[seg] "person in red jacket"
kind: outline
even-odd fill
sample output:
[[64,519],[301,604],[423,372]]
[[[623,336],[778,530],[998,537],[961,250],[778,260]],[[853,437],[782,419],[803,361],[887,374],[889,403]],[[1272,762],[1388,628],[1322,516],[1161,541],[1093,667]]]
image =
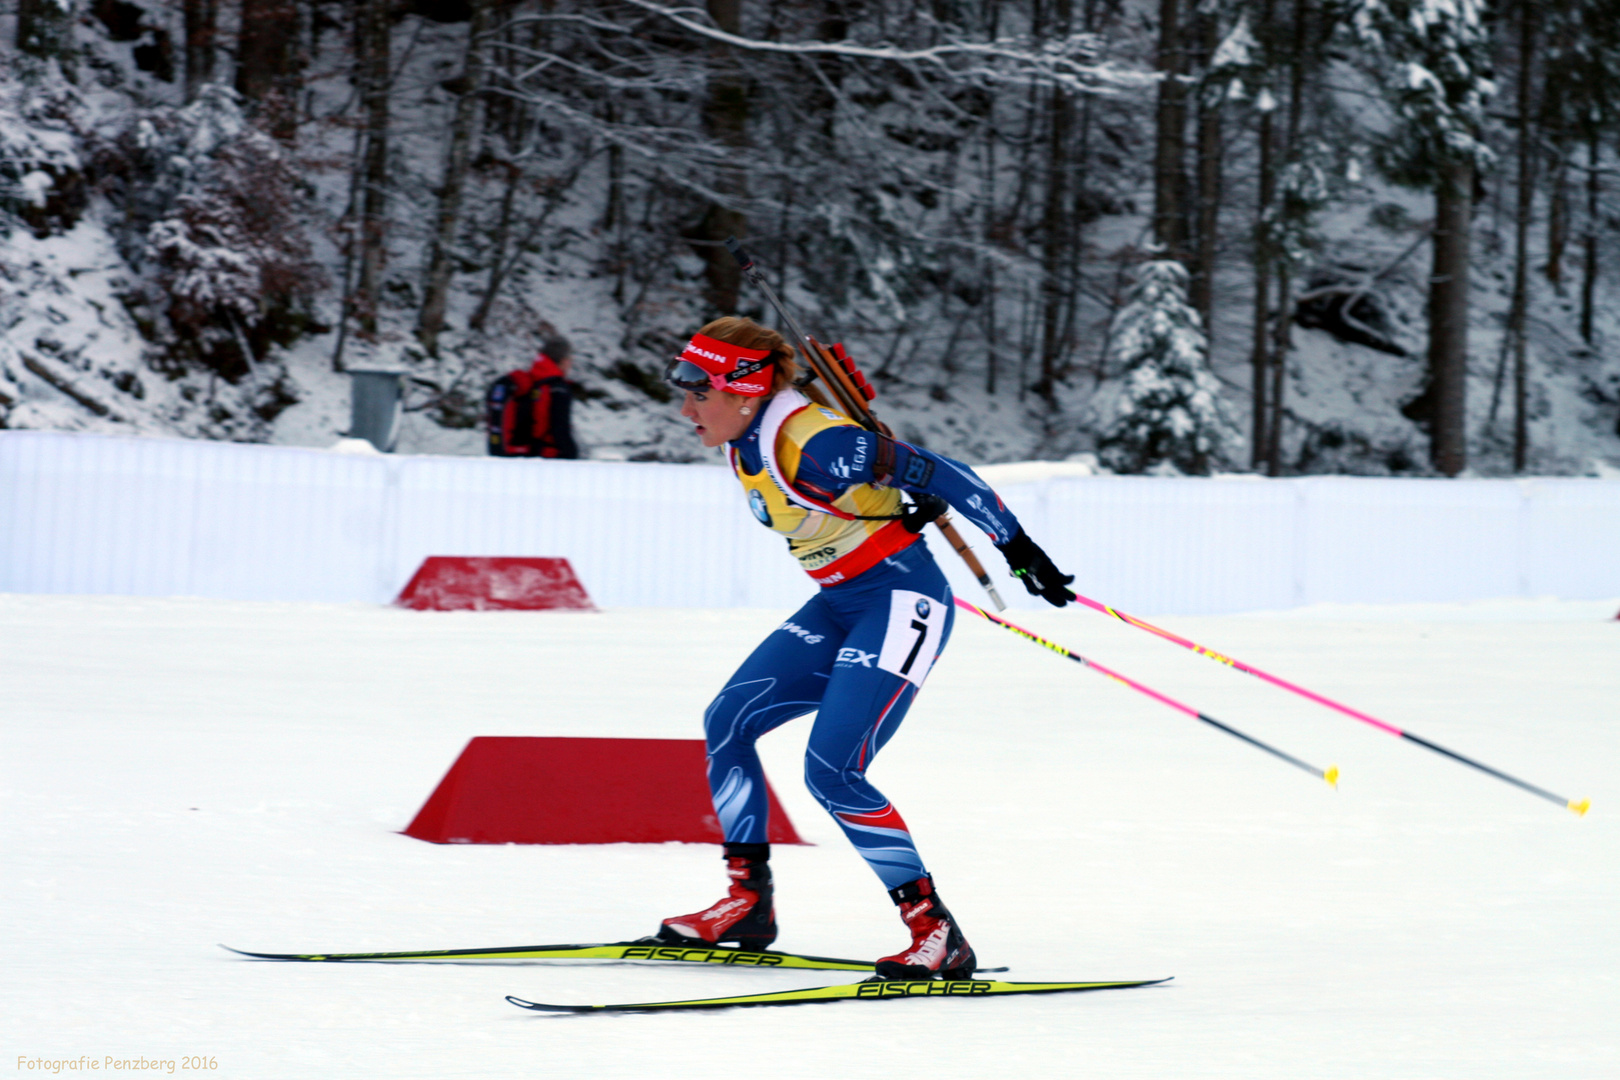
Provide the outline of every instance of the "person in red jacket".
[[488,451],[492,456],[523,456],[568,459],[579,458],[579,450],[571,429],[572,393],[567,379],[573,360],[571,345],[562,335],[553,335],[545,341],[530,369],[510,372],[492,385],[487,396]]

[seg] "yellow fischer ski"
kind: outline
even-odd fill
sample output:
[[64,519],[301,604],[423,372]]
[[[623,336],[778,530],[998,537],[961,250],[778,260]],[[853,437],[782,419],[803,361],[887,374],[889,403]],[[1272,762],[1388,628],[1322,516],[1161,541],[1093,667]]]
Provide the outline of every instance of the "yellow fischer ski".
[[878,980],[778,992],[675,1001],[588,1005],[564,1005],[533,1002],[510,995],[505,999],[524,1009],[545,1012],[572,1012],[576,1013],[728,1008],[745,1006],[792,1005],[848,1000],[882,1000],[902,998],[981,998],[991,996],[1075,992],[1138,987],[1168,982],[1169,978],[1151,980],[1084,982],[1007,982],[987,980],[951,980],[884,981]]
[[473,949],[307,954],[259,953],[220,946],[238,955],[263,960],[310,962],[423,962],[430,961],[463,962],[505,960],[582,960],[670,962],[770,968],[857,971],[872,971],[874,962],[765,951],[750,951],[720,946],[688,947],[650,940],[613,943],[522,946]]

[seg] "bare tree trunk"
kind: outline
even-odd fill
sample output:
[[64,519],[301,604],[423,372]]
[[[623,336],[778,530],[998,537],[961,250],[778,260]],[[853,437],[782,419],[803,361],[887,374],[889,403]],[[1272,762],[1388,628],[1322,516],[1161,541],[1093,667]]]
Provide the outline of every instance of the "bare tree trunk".
[[[984,259],[985,303],[986,378],[985,392],[992,396],[996,393],[998,372],[998,333],[997,310],[998,296],[995,261],[987,254]],[[996,152],[998,136],[994,122],[994,98],[989,105],[990,112],[989,121],[985,126],[985,158],[983,208],[983,242],[988,250],[996,244]]]
[[349,315],[354,308],[354,268],[359,248],[358,239],[352,224],[359,207],[363,189],[362,159],[365,140],[365,129],[357,123],[355,127],[350,159],[350,183],[347,204],[340,219],[350,230],[343,248],[344,256],[341,281],[342,287],[339,310],[338,329],[332,360],[332,371],[339,372],[345,371],[344,356],[350,321]]
[[[522,165],[512,159],[519,154],[532,125],[533,111],[525,102],[507,95],[496,94],[486,103],[485,130],[504,145],[507,155],[493,167],[505,180],[492,239],[486,282],[477,307],[468,323],[470,331],[483,332],[504,281],[523,253],[509,257],[516,214],[517,197],[524,180]],[[488,13],[494,27],[489,63],[502,67],[504,80],[510,82],[521,54],[508,46],[516,41],[516,32],[512,24],[512,6],[496,1]],[[533,53],[551,50],[549,23],[530,23],[527,47]]]
[[1588,140],[1587,173],[1587,205],[1585,218],[1584,257],[1580,318],[1580,334],[1588,345],[1592,344],[1594,330],[1593,326],[1596,282],[1599,275],[1598,240],[1601,221],[1601,174],[1599,170],[1599,141],[1595,134]]
[[1282,475],[1282,435],[1287,359],[1291,346],[1291,268],[1286,260],[1280,260],[1277,270],[1276,312],[1271,349],[1269,411],[1266,438],[1266,474],[1274,477]]
[[365,0],[358,13],[365,123],[367,136],[363,169],[363,194],[361,210],[359,283],[353,300],[362,334],[373,337],[377,329],[377,312],[382,276],[386,261],[387,204],[389,192],[388,147],[391,41],[390,0]]
[[1534,53],[1534,8],[1530,0],[1520,0],[1517,92],[1518,100],[1517,195],[1515,229],[1515,254],[1513,286],[1508,323],[1513,352],[1514,394],[1513,465],[1515,472],[1522,472],[1526,466],[1528,447],[1526,404],[1527,365],[1526,332],[1528,297],[1529,230],[1533,211],[1534,189],[1534,153],[1531,130],[1531,77]]
[[183,0],[183,10],[185,45],[185,95],[188,102],[196,99],[202,87],[212,81],[214,74],[218,0]]
[[[1269,428],[1267,438],[1267,471],[1270,476],[1280,476],[1282,472],[1283,425],[1287,362],[1291,347],[1293,304],[1291,288],[1293,266],[1286,253],[1278,264],[1275,336],[1272,358]],[[1307,0],[1294,0],[1290,66],[1290,100],[1283,158],[1296,160],[1302,151],[1300,135],[1304,105],[1304,82],[1307,59]],[[1293,207],[1285,205],[1284,214],[1296,213]]]
[[1466,392],[1468,333],[1468,262],[1473,166],[1463,163],[1447,166],[1436,188],[1436,224],[1434,234],[1434,261],[1429,298],[1430,320],[1429,373],[1433,404],[1430,438],[1431,463],[1443,474],[1454,477],[1466,467]]
[[[622,225],[624,216],[623,198],[624,160],[623,148],[616,140],[607,146],[607,188],[602,226],[603,235],[611,235]],[[605,105],[605,118],[610,128],[618,123],[619,113],[616,101],[609,100]]]
[[1256,216],[1254,246],[1255,275],[1251,357],[1252,431],[1251,466],[1257,470],[1269,459],[1268,436],[1270,432],[1267,376],[1270,364],[1270,327],[1272,255],[1268,220],[1275,191],[1275,171],[1272,148],[1273,138],[1271,112],[1262,113],[1258,126],[1259,158],[1259,196]]
[[[738,60],[727,46],[711,45],[707,93],[701,109],[704,131],[718,142],[737,151],[731,166],[716,170],[715,189],[725,195],[740,197],[746,192],[746,175],[741,158],[747,141],[748,81]],[[739,301],[741,270],[722,244],[728,236],[744,234],[747,219],[736,209],[717,202],[710,205],[695,230],[688,234],[705,265],[706,299],[711,308],[722,313],[735,313]],[[733,34],[741,33],[741,0],[706,0],[707,11],[719,28]]]
[[1566,182],[1567,165],[1564,146],[1561,142],[1554,148],[1557,155],[1556,164],[1551,177],[1547,239],[1548,248],[1545,274],[1559,296],[1564,296],[1562,266],[1569,233],[1569,203]]
[[460,223],[461,206],[474,138],[478,100],[484,73],[484,36],[488,21],[489,0],[472,0],[467,46],[455,112],[452,123],[434,236],[431,240],[425,276],[424,294],[417,331],[418,338],[429,355],[437,355],[437,339],[443,328],[453,264],[451,255]]
[[1041,291],[1042,325],[1039,392],[1050,403],[1054,401],[1055,388],[1066,347],[1063,332],[1065,302],[1069,292],[1066,286],[1066,264],[1073,255],[1068,246],[1068,149],[1071,115],[1069,94],[1054,87],[1051,98],[1051,124],[1048,151],[1048,182],[1042,222],[1042,274]]
[[[983,202],[982,240],[987,250],[995,247],[998,220],[996,203],[997,183],[997,152],[999,133],[995,122],[996,95],[989,95],[986,105]],[[987,254],[984,259],[985,305],[986,394],[996,394],[999,369],[998,291],[995,260]],[[998,34],[1000,5],[994,0],[984,0],[982,7],[986,36],[993,40]]]
[[77,18],[79,4],[72,0],[19,0],[17,7],[16,46],[21,52],[46,60],[56,60],[64,73],[70,78],[74,77],[76,56],[73,44],[73,27]]
[[297,131],[299,82],[298,69],[298,9],[296,0],[242,0],[237,55],[236,90],[255,105],[266,129],[279,140],[289,143],[295,140]]
[[[1083,333],[1078,329],[1085,286],[1080,260],[1085,251],[1085,227],[1099,216],[1092,194],[1090,175],[1092,134],[1094,124],[1093,95],[1083,95],[1079,104],[1078,115],[1079,130],[1074,155],[1073,204],[1070,241],[1075,254],[1076,262],[1071,282],[1070,319],[1069,333],[1077,348]],[[1082,29],[1088,33],[1095,32],[1095,0],[1086,0],[1082,10]],[[1105,364],[1105,353],[1100,349],[1093,356],[1093,385],[1100,384]]]
[[[1275,195],[1273,110],[1262,111],[1258,124],[1258,195],[1254,231],[1254,259],[1255,273],[1251,360],[1251,467],[1257,470],[1269,460],[1268,439],[1270,429],[1268,403],[1268,379],[1270,348],[1270,327],[1271,273],[1273,258],[1269,220]],[[1273,10],[1272,0],[1265,0],[1262,11],[1261,26],[1269,28]],[[1267,65],[1269,69],[1270,51],[1267,47]]]
[[[602,232],[607,241],[616,282],[612,293],[615,303],[624,304],[628,258],[625,241],[628,225],[625,199],[624,148],[615,140],[608,148],[608,185]],[[619,116],[616,103],[610,101],[606,103],[607,120],[610,126],[618,122]]]
[[[1201,314],[1207,339],[1213,347],[1213,280],[1217,255],[1219,218],[1222,184],[1222,121],[1219,97],[1221,89],[1201,85],[1197,101],[1197,217],[1195,265],[1191,277],[1190,299],[1193,307]],[[1200,43],[1199,50],[1201,64],[1206,66],[1219,45],[1219,24],[1216,11],[1199,12]]]
[[[1050,407],[1055,401],[1055,386],[1066,349],[1063,312],[1071,291],[1066,288],[1066,268],[1074,254],[1069,248],[1069,146],[1072,123],[1072,107],[1069,94],[1054,85],[1049,102],[1049,130],[1046,201],[1042,218],[1043,237],[1041,299],[1042,318],[1041,369],[1038,391]],[[1051,34],[1060,40],[1069,34],[1072,11],[1069,0],[1056,0]]]
[[489,277],[478,307],[469,321],[469,329],[479,332],[483,330],[494,301],[507,271],[507,250],[509,246],[515,197],[522,175],[521,167],[512,163],[506,163],[507,181],[502,197],[496,229],[493,235]]
[[1038,171],[1033,163],[1039,143],[1037,121],[1039,114],[1040,87],[1032,83],[1023,111],[1023,129],[1011,141],[1019,148],[1018,165],[1014,172],[1016,182],[1010,202],[1001,219],[1011,227],[1022,221],[1024,208],[1032,181]]
[[1184,199],[1185,187],[1184,165],[1186,150],[1186,90],[1181,80],[1184,64],[1183,32],[1180,22],[1180,0],[1160,0],[1156,69],[1161,77],[1158,89],[1154,173],[1154,208],[1153,231],[1155,243],[1162,247],[1167,257],[1186,259],[1187,235]]

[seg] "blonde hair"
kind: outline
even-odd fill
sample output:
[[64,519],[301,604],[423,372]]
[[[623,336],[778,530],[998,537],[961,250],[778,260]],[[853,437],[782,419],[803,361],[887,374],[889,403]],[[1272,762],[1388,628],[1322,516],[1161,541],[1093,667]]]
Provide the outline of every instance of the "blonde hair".
[[[804,371],[797,349],[779,333],[746,317],[727,316],[712,321],[701,328],[699,332],[706,336],[751,349],[765,349],[771,351],[774,367],[770,397],[792,386]],[[834,409],[819,386],[810,384],[797,388],[812,400],[825,407]]]

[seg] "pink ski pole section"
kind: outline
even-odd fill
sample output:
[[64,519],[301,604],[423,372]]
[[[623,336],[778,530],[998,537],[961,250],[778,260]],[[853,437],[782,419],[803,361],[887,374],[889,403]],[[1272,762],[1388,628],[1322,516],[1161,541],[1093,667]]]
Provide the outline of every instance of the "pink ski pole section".
[[1066,658],[1074,661],[1178,711],[1197,719],[1322,779],[1336,787],[1338,772],[1337,767],[1323,770],[1225,724],[1203,713],[1117,673],[1043,637],[957,597],[955,601],[956,605]]
[[1011,622],[1000,616],[993,616],[959,597],[954,597],[955,603],[964,609],[998,623],[1061,655],[1065,656],[1185,714],[1202,719],[1202,715],[1195,709],[1133,680]]
[[1082,595],[1072,594],[1079,603],[1184,647],[1198,654],[1205,656],[1356,719],[1398,737],[1406,735],[1402,729],[1300,686],[1212,650]]

